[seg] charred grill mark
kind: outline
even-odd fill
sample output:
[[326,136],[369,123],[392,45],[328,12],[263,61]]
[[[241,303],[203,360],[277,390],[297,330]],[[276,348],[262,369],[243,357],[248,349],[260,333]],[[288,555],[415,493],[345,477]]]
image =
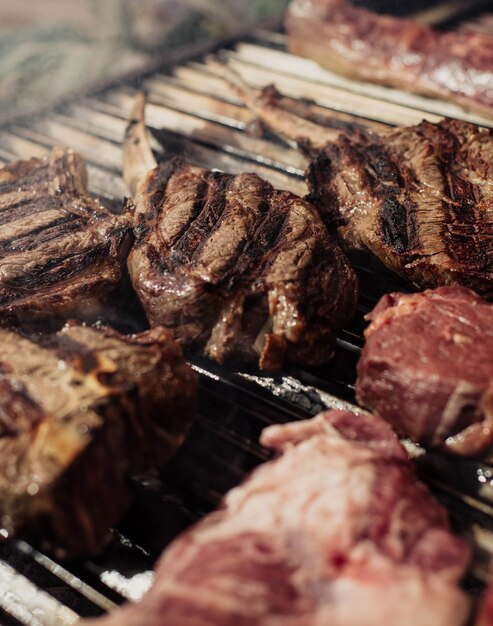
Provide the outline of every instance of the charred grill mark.
[[11,250],[26,251],[36,250],[42,245],[62,238],[71,233],[79,231],[86,225],[86,221],[80,218],[75,218],[71,215],[64,218],[60,218],[44,228],[37,229],[31,232],[28,237],[19,238],[15,243],[17,247],[12,247]]
[[153,244],[146,241],[146,255],[152,268],[155,272],[162,273],[168,273],[169,271],[167,260],[161,251]]
[[10,204],[6,207],[0,209],[0,225],[5,225],[15,220],[19,220],[23,218],[42,213],[51,209],[60,207],[60,203],[55,199],[49,196],[43,196],[41,197],[37,197],[35,203],[31,197],[22,199],[17,202]]
[[[461,144],[453,131],[457,130],[468,139],[477,134],[477,129],[470,125],[456,126],[456,124],[443,122],[440,126],[441,132],[441,139],[446,148],[448,160],[442,167],[445,188],[444,192],[450,200],[445,206],[444,243],[447,254],[453,262],[474,270],[480,270],[491,271],[492,262],[487,259],[492,250],[489,235],[493,226],[488,220],[483,194],[480,186],[466,179],[462,174],[462,167],[469,173],[474,173],[476,165],[483,169],[485,163],[477,163],[461,149]],[[479,137],[474,139],[479,142]]]
[[448,224],[446,228],[448,232],[452,234],[472,236],[481,236],[481,238],[486,238],[486,243],[489,238],[493,237],[493,222],[486,223],[476,222],[474,223],[467,223],[453,224],[455,223]]
[[418,250],[421,244],[420,240],[419,225],[416,211],[417,207],[411,199],[406,198],[405,202],[406,216],[406,223],[408,243],[408,247],[407,251],[410,252]]
[[220,221],[226,206],[226,196],[232,176],[218,172],[207,172],[204,177],[196,192],[196,197],[190,221],[184,225],[172,246],[170,262],[173,267],[177,267],[183,264],[187,264],[198,258],[205,244],[216,226]]
[[193,224],[194,233],[200,237],[197,240],[195,249],[191,251],[190,260],[194,262],[198,260],[208,240],[212,234],[220,225],[227,209],[227,193],[234,178],[229,175],[211,171],[210,176],[214,178],[216,185],[215,189],[211,187],[208,194],[208,201]]
[[[218,281],[227,291],[243,283],[251,290],[251,282],[265,275],[268,265],[268,261],[273,262],[276,257],[275,245],[281,233],[287,214],[283,215],[284,207],[273,207],[273,198],[276,192],[273,187],[259,178],[258,182],[262,187],[262,199],[255,209],[261,217],[259,221],[254,225],[254,229],[241,242],[237,254],[229,263],[223,265],[222,276],[218,277]],[[282,224],[278,223],[280,217],[284,219]]]
[[137,247],[143,244],[152,230],[152,224],[148,217],[142,213],[139,213],[136,217],[136,224],[134,228],[135,242],[135,246]]
[[284,208],[272,206],[271,202],[271,210],[265,213],[263,218],[254,231],[252,239],[252,244],[247,251],[247,256],[254,259],[268,256],[275,257],[277,252],[277,246],[279,242],[285,236],[289,214]]
[[[146,189],[146,211],[137,214],[136,219],[137,223],[134,228],[135,242],[135,248],[145,245],[148,237],[156,228],[161,212],[164,208],[169,181],[186,166],[178,156],[157,166],[148,177],[148,185]],[[156,267],[161,267],[161,261],[155,257],[152,261]]]
[[8,253],[23,252],[33,250],[48,242],[64,236],[69,233],[79,229],[85,223],[82,219],[74,217],[71,213],[41,225],[27,233],[10,239],[0,240],[0,253]]
[[97,246],[69,256],[51,259],[47,262],[23,274],[4,282],[10,289],[0,295],[0,305],[5,305],[13,302],[23,297],[30,291],[34,290],[39,291],[41,287],[54,285],[58,282],[68,281],[76,276],[98,261],[106,259],[110,251],[111,241],[107,241]]
[[383,239],[383,243],[393,249],[399,254],[403,254],[407,252],[409,248],[409,239],[407,229],[407,212],[406,207],[402,204],[393,196],[390,195],[384,198],[381,208],[380,215],[380,222]]
[[332,183],[336,172],[333,166],[332,159],[327,150],[320,152],[308,167],[305,176],[309,189],[307,200],[313,204],[318,209],[323,220],[329,228],[343,225],[344,219],[340,210],[340,203],[338,194],[333,189]]
[[380,144],[374,143],[363,147],[364,155],[363,159],[365,159],[369,168],[371,169],[377,185],[384,184],[397,188],[401,188],[403,184],[403,180],[398,168],[387,150]]
[[172,246],[177,252],[179,255],[180,248],[185,247],[184,238],[186,238],[188,230],[202,212],[206,203],[209,192],[210,182],[207,176],[205,176],[199,183],[195,191],[195,199],[193,203],[192,213],[189,221],[184,224],[176,236]]
[[146,190],[146,195],[148,199],[148,210],[144,213],[137,214],[137,226],[134,231],[136,241],[135,243],[136,247],[143,245],[147,237],[156,224],[164,203],[169,181],[175,173],[181,169],[184,165],[182,160],[178,158],[174,158],[158,165],[148,177],[148,187]]
[[183,161],[178,158],[174,158],[159,165],[155,170],[148,190],[151,206],[153,210],[153,215],[158,213],[161,209],[164,199],[169,181],[174,174],[184,166]]

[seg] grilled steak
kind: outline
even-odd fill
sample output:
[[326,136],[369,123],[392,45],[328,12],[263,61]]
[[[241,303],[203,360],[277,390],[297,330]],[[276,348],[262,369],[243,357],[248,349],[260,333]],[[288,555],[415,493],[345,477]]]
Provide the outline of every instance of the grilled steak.
[[167,331],[160,327],[138,335],[124,336],[106,327],[96,328],[70,324],[55,334],[28,337],[0,328],[0,512],[1,526],[10,534],[20,529],[40,539],[44,547],[63,555],[73,556],[96,553],[108,538],[109,528],[118,521],[129,505],[130,497],[128,480],[132,471],[162,465],[181,443],[194,415],[195,379],[180,350]]
[[371,323],[366,332],[366,342],[358,366],[357,395],[359,402],[392,423],[399,432],[423,444],[440,447],[459,454],[490,454],[493,446],[493,306],[470,291],[457,286],[416,294],[391,294],[384,296],[369,317]]
[[153,586],[141,602],[87,626],[184,626],[367,626],[464,625],[469,603],[458,585],[466,565],[468,552],[464,543],[449,532],[445,513],[423,485],[416,480],[413,467],[390,428],[378,418],[334,410],[307,421],[268,427],[260,440],[280,457],[261,466],[240,486],[226,496],[222,508],[179,537],[162,556]]
[[0,320],[22,322],[55,317],[66,319],[71,316],[94,318],[99,312],[101,304],[120,279],[123,262],[130,243],[130,224],[127,217],[112,215],[94,198],[88,196],[85,166],[80,156],[69,150],[54,148],[47,157],[14,162],[0,169],[0,218],[2,229],[0,244]]
[[[135,199],[135,243],[129,256],[128,265],[131,278],[152,325],[159,324],[168,328],[182,345],[192,347],[220,363],[227,359],[257,361],[261,368],[276,369],[285,361],[317,366],[330,358],[338,329],[352,315],[357,297],[356,278],[339,246],[332,240],[316,212],[309,204],[288,192],[275,190],[271,185],[254,174],[233,175],[208,171],[173,158],[152,170],[139,183]],[[142,132],[143,122],[142,118],[131,125],[127,143],[129,149],[135,150],[135,132]],[[126,178],[131,183],[137,179],[131,166]],[[140,139],[137,145],[140,149],[144,142]]]
[[471,124],[454,120],[445,120],[435,125],[425,121],[417,126],[398,128],[383,137],[363,132],[350,137],[340,136],[336,142],[327,145],[310,164],[307,177],[311,191],[310,198],[326,218],[340,224],[339,233],[349,245],[370,250],[391,269],[421,287],[433,287],[449,284],[462,284],[488,296],[493,294],[493,131],[482,130]]
[[355,78],[388,85],[424,95],[450,100],[469,110],[476,111],[489,118],[493,118],[493,36],[477,32],[439,32],[409,20],[374,13],[344,0],[293,0],[288,10],[285,23],[288,36],[288,48],[294,53],[309,57],[331,70]]
[[310,191],[308,199],[315,205],[329,228],[336,226],[340,236],[348,247],[369,249],[392,270],[421,287],[435,287],[447,284],[463,284],[489,297],[493,294],[493,130],[482,130],[472,124],[450,119],[434,124],[425,121],[416,126],[397,128],[377,133],[353,127],[345,133],[305,120],[277,105],[275,92],[271,90],[258,96],[228,69],[223,67],[223,71],[239,96],[275,131],[297,142],[311,159],[306,176]]

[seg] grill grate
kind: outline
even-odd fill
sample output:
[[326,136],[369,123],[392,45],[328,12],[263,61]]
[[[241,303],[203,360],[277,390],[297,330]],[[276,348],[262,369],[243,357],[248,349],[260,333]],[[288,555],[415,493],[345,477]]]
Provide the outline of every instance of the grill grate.
[[[58,563],[21,540],[0,544],[0,589],[0,625],[67,626],[81,617],[103,614],[126,599],[137,600],[152,582],[152,565],[159,553],[174,536],[216,506],[222,495],[260,462],[267,460],[269,454],[257,444],[260,432],[267,424],[308,417],[327,407],[353,407],[355,367],[363,343],[364,315],[386,291],[407,288],[376,261],[363,254],[352,259],[361,283],[361,296],[355,318],[339,335],[335,358],[327,367],[314,371],[294,369],[272,377],[253,370],[229,371],[203,360],[193,361],[201,381],[199,419],[185,445],[163,472],[160,480],[146,476],[134,477],[136,504],[114,533],[115,540],[101,557],[88,561]],[[159,158],[179,152],[197,164],[233,172],[254,171],[278,186],[302,195],[307,192],[302,176],[306,163],[297,151],[248,131],[254,128],[254,117],[228,90],[206,55],[164,71],[154,73],[139,84],[148,91],[147,119]],[[376,127],[397,124],[414,124],[425,118],[434,122],[444,114],[492,126],[491,122],[464,112],[452,105],[377,86],[362,84],[329,73],[312,62],[286,53],[284,35],[260,30],[220,52],[253,87],[273,83],[317,119],[330,118]],[[0,162],[41,155],[54,144],[67,145],[80,152],[88,162],[90,187],[111,209],[118,210],[126,190],[120,176],[122,137],[138,85],[127,84],[81,99],[39,116],[0,128]],[[470,538],[476,550],[468,586],[474,596],[482,587],[493,551],[493,468],[483,463],[447,458],[423,451],[409,442],[405,442],[416,461],[419,472],[449,509],[456,528]],[[469,27],[493,30],[492,17],[471,21]]]

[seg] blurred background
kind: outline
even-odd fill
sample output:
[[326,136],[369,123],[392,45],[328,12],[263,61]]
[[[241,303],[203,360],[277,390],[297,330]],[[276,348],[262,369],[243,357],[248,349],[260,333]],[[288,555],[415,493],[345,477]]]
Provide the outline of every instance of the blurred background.
[[78,93],[101,81],[144,67],[153,59],[187,44],[225,36],[256,22],[282,15],[288,0],[0,0],[0,117],[4,118],[37,104],[44,106],[69,93]]
[[[289,0],[0,0],[0,122],[28,110],[46,106],[69,94],[79,94],[102,82],[134,70],[144,69],[154,58],[165,58],[166,54],[188,44],[226,36],[260,21],[280,18]],[[400,14],[415,10],[429,10],[441,0],[353,0],[370,8]],[[461,4],[465,6],[477,0],[450,0],[444,4]]]

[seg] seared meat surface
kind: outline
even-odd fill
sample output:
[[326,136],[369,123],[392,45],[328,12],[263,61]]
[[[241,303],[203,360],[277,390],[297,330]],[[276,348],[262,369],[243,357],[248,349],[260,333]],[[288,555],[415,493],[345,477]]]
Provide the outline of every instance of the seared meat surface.
[[476,125],[449,119],[436,124],[424,121],[417,126],[398,128],[383,136],[365,132],[354,133],[351,137],[342,135],[335,141],[326,145],[311,162],[307,172],[311,200],[328,222],[338,224],[340,235],[347,245],[370,250],[390,269],[421,287],[435,287],[448,284],[462,284],[488,296],[493,296],[493,130],[480,130]]
[[398,432],[426,445],[440,447],[448,451],[467,455],[476,454],[491,455],[493,444],[493,305],[486,302],[469,290],[454,285],[416,294],[395,293],[384,296],[369,317],[371,323],[365,333],[366,341],[358,366],[358,376],[356,387],[358,401],[390,422]]
[[2,231],[0,242],[0,318],[9,322],[28,322],[39,319],[76,317],[93,320],[99,314],[102,304],[120,280],[124,260],[130,244],[130,222],[126,217],[113,215],[97,200],[88,195],[86,169],[81,157],[69,149],[55,148],[45,157],[11,163],[0,169],[0,212]]
[[[229,359],[258,362],[261,368],[278,369],[284,361],[307,365],[320,365],[331,357],[337,332],[353,312],[357,297],[356,277],[338,244],[333,241],[318,215],[311,205],[286,191],[279,191],[254,174],[233,175],[205,170],[175,158],[158,166],[140,180],[135,197],[135,242],[128,259],[130,276],[151,323],[166,326],[183,346],[190,347],[219,362]],[[136,149],[132,137],[140,126],[134,120],[129,139],[131,149]],[[135,181],[136,177],[129,173],[126,180]]]
[[334,410],[302,422],[271,426],[263,432],[261,442],[276,452],[279,457],[259,467],[245,482],[226,496],[222,508],[179,537],[164,554],[157,569],[154,584],[142,601],[87,626],[184,626],[367,626],[464,625],[468,612],[468,601],[458,584],[467,564],[468,551],[464,543],[449,532],[445,512],[415,476],[413,467],[389,426],[378,418]]
[[347,128],[345,132],[301,118],[281,105],[279,96],[272,88],[257,94],[227,67],[221,66],[223,73],[239,97],[275,132],[296,142],[309,159],[306,177],[310,191],[308,199],[318,209],[328,228],[337,228],[342,240],[347,247],[370,250],[393,271],[408,279],[421,288],[453,284],[461,284],[487,296],[493,296],[493,130],[482,129],[469,123],[448,119],[435,124],[424,121],[418,125],[375,132],[355,126]]
[[128,480],[132,471],[157,467],[163,464],[182,442],[194,415],[196,382],[192,370],[186,363],[179,347],[164,329],[158,328],[137,335],[125,336],[105,327],[98,328],[69,324],[55,334],[27,337],[6,329],[0,329],[0,512],[1,526],[10,534],[19,530],[39,538],[45,548],[66,556],[80,556],[97,552],[108,538],[110,527],[117,523],[128,507],[130,500]]
[[493,36],[477,32],[442,32],[433,30],[410,20],[377,14],[344,0],[293,0],[287,12],[285,24],[288,36],[288,47],[293,53],[312,58],[330,70],[354,78],[383,84],[425,95],[453,101],[466,109],[476,111],[489,118],[493,117]]

